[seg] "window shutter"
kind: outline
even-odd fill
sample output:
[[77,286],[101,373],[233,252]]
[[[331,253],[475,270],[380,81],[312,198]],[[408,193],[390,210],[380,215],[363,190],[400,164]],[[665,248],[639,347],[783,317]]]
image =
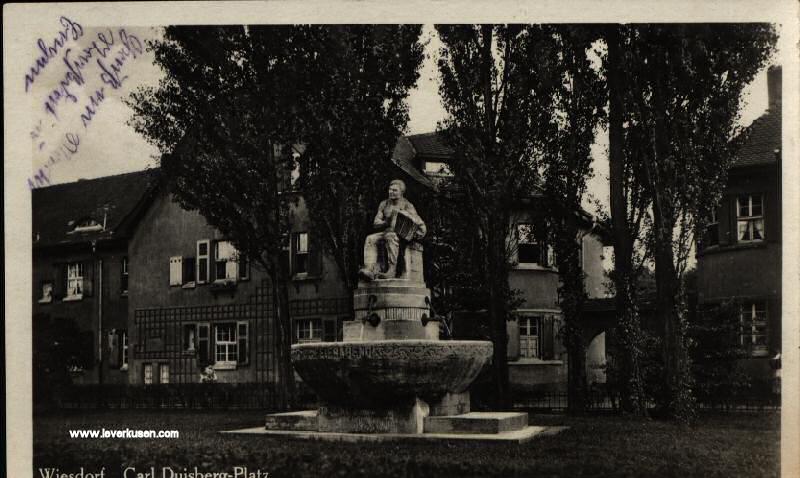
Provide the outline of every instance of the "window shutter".
[[290,256],[289,276],[293,275],[297,269],[297,257],[298,243],[299,239],[298,234],[292,233],[291,237]]
[[112,330],[109,334],[109,367],[114,368],[120,368],[120,349],[119,351],[120,338],[119,334],[116,330]]
[[541,317],[540,338],[542,359],[547,360],[552,360],[555,358],[554,351],[554,318],[550,316]]
[[67,264],[56,264],[54,267],[54,273],[55,277],[53,293],[54,300],[60,300],[65,296],[67,276]]
[[336,319],[328,319],[323,321],[323,341],[328,342],[335,342],[337,337],[337,323]]
[[723,208],[719,217],[720,234],[719,237],[719,245],[725,245],[737,243],[738,228],[736,219],[737,217],[736,196],[727,196],[726,200],[722,200]]
[[195,281],[195,257],[188,257],[183,260],[182,267],[182,283],[184,284]]
[[83,263],[83,296],[87,297],[91,297],[93,295],[94,273],[94,261],[90,261]]
[[508,339],[507,346],[507,356],[509,360],[518,360],[520,356],[520,347],[519,318],[516,320],[508,321],[506,322]]
[[322,253],[319,241],[314,241],[309,244],[309,275],[316,276],[321,276],[322,272]]
[[197,324],[197,340],[198,360],[201,367],[204,367],[210,363],[211,340],[210,339],[210,327],[208,323]]
[[280,255],[281,266],[287,277],[291,277],[291,262],[290,257],[291,251],[288,249],[284,249]]
[[294,344],[298,342],[298,320],[291,320],[292,334],[291,343]]
[[242,281],[249,280],[249,262],[244,254],[240,254],[238,261],[238,280]]
[[237,364],[245,364],[249,363],[249,323],[246,321],[239,321],[237,324],[237,345],[238,353]]
[[182,284],[182,275],[183,269],[181,256],[172,256],[169,261],[169,286],[177,286]]

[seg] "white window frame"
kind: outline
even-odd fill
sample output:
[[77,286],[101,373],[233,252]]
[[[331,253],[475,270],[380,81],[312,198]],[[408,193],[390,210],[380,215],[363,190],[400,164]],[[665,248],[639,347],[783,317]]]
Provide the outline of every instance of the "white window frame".
[[[768,345],[768,308],[765,300],[753,300],[755,301],[745,302],[740,305],[740,345],[749,348],[753,356],[765,356],[769,354]],[[763,339],[761,344],[759,344],[759,338]]]
[[143,384],[148,385],[153,384],[153,363],[143,363]]
[[520,357],[524,358],[537,359],[541,358],[541,334],[542,316],[526,315],[518,318],[519,326],[519,343]]
[[[214,282],[224,283],[229,282],[235,282],[238,280],[239,268],[239,253],[230,241],[223,240],[214,242]],[[220,263],[224,263],[225,273],[224,278],[217,277]]]
[[[760,242],[765,239],[764,208],[764,198],[763,194],[743,194],[736,197],[736,213],[737,217],[736,226],[736,234],[737,242],[745,243]],[[761,209],[760,214],[753,214],[753,198],[759,198]],[[760,238],[754,238],[754,225],[760,225],[759,229],[761,236]],[[746,227],[745,238],[741,238],[741,225]],[[743,205],[740,200],[745,197],[747,198],[747,204]],[[746,210],[747,215],[741,215],[743,206]]]
[[82,299],[84,287],[84,266],[82,262],[67,263],[66,292],[64,300],[77,300]]
[[304,318],[302,319],[296,319],[296,339],[297,343],[304,343],[323,342],[323,322],[321,318]]
[[[196,259],[195,278],[197,284],[209,283],[210,273],[210,253],[211,251],[210,240],[205,239],[197,241],[196,254]],[[201,275],[201,269],[200,265],[204,260],[206,265],[205,275]],[[200,251],[202,245],[205,245],[206,253],[202,255]]]
[[159,384],[170,384],[170,367],[168,363],[158,363],[159,380]]
[[172,287],[178,286],[182,286],[183,262],[182,256],[171,256],[169,262],[169,285]]
[[[237,321],[220,323],[214,325],[214,368],[218,370],[231,370],[236,369],[238,354]],[[221,333],[230,327],[230,334]]]

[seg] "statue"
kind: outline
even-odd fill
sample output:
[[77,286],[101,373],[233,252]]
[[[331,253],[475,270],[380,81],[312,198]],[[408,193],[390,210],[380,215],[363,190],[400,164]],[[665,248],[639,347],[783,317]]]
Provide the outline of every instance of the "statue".
[[[402,180],[396,179],[390,182],[388,190],[388,198],[381,202],[373,222],[373,227],[379,231],[367,236],[364,246],[364,266],[360,271],[360,276],[367,280],[395,278],[397,270],[397,262],[401,238],[408,242],[421,240],[426,234],[426,226],[417,213],[412,203],[403,197],[407,188]],[[378,244],[382,240],[386,245],[388,269],[384,272],[381,271],[378,262]]]

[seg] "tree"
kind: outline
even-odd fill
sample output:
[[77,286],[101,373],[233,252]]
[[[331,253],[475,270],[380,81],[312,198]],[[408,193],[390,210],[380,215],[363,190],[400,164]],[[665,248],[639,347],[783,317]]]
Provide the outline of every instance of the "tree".
[[396,172],[391,167],[390,157],[398,138],[408,122],[406,99],[410,90],[416,83],[423,57],[423,46],[420,42],[421,25],[354,25],[345,27],[316,28],[314,32],[319,51],[312,75],[327,79],[303,101],[314,111],[313,121],[305,121],[301,126],[301,141],[306,147],[299,159],[301,173],[299,185],[310,214],[312,235],[321,238],[326,250],[334,257],[343,281],[351,288],[355,287],[362,254],[363,239],[372,231],[372,221],[378,202],[385,196],[388,182]]
[[583,273],[580,257],[583,222],[581,203],[592,171],[590,150],[594,139],[594,131],[602,117],[605,98],[601,93],[604,85],[598,71],[594,69],[587,53],[595,39],[596,33],[592,27],[558,26],[549,28],[556,44],[558,59],[551,64],[560,66],[549,72],[557,87],[555,93],[554,135],[548,144],[547,153],[541,166],[544,190],[549,243],[553,246],[560,279],[559,296],[564,322],[563,335],[568,355],[568,385],[569,411],[579,413],[584,411],[587,391],[586,374],[586,341],[581,324],[583,305],[586,298]]
[[555,133],[553,96],[560,83],[549,73],[558,69],[558,57],[552,35],[540,26],[504,25],[436,25],[443,45],[439,62],[441,78],[440,94],[448,117],[440,124],[441,133],[454,151],[451,167],[458,190],[459,210],[469,212],[471,227],[464,229],[481,264],[476,268],[482,276],[480,283],[486,286],[487,306],[493,344],[493,394],[500,407],[510,406],[507,357],[507,326],[514,297],[508,283],[512,245],[512,212],[525,200],[538,194],[539,165],[548,140]]
[[646,403],[642,362],[645,354],[645,338],[641,325],[637,303],[637,277],[641,267],[636,267],[637,255],[642,265],[647,255],[636,247],[643,232],[649,201],[640,185],[641,163],[636,155],[639,151],[630,148],[628,143],[634,138],[632,134],[626,134],[626,88],[624,75],[627,57],[624,48],[630,28],[619,25],[608,25],[603,33],[607,49],[604,63],[609,103],[608,123],[609,145],[610,220],[614,250],[614,269],[611,275],[614,287],[617,321],[614,331],[615,345],[609,370],[610,380],[618,391],[623,412],[646,415]]
[[737,124],[742,90],[764,66],[774,48],[776,37],[773,26],[758,24],[737,25],[650,25],[634,28],[629,46],[631,55],[636,61],[627,63],[626,88],[628,93],[631,130],[638,130],[638,141],[632,146],[638,153],[644,170],[642,187],[651,200],[652,228],[650,237],[656,273],[656,314],[663,327],[664,394],[659,405],[671,416],[681,419],[691,418],[692,407],[690,366],[686,346],[686,299],[681,280],[685,270],[697,219],[707,213],[709,207],[717,202],[726,182],[726,174],[736,151]]
[[[149,44],[166,76],[156,88],[139,89],[129,102],[135,113],[133,126],[161,150],[162,167],[174,197],[184,209],[199,211],[211,225],[230,238],[237,250],[270,274],[278,313],[278,336],[279,378],[289,399],[293,394],[293,375],[289,357],[291,338],[287,284],[289,271],[282,252],[288,241],[290,208],[295,197],[289,193],[290,175],[295,166],[292,148],[307,141],[306,167],[326,168],[329,179],[353,164],[314,164],[313,159],[338,145],[325,143],[338,133],[351,133],[361,114],[372,120],[381,118],[381,146],[385,146],[390,128],[403,122],[403,89],[413,82],[414,75],[404,74],[399,86],[372,89],[366,98],[343,97],[344,87],[358,72],[362,78],[375,71],[359,72],[367,60],[382,59],[380,66],[390,73],[397,71],[384,49],[398,38],[392,34],[374,35],[381,28],[305,26],[227,26],[219,27],[167,27],[163,39]],[[414,46],[414,28],[401,29],[402,44]],[[351,153],[358,157],[358,143],[335,155]],[[350,228],[353,215],[336,218]],[[333,250],[342,253],[346,246],[333,242]],[[358,47],[370,50],[356,61]],[[390,100],[400,104],[385,108],[384,98]],[[345,203],[348,196],[333,196]],[[375,156],[377,148],[363,153]],[[334,184],[339,185],[348,179],[342,177]],[[388,122],[377,110],[392,118]]]

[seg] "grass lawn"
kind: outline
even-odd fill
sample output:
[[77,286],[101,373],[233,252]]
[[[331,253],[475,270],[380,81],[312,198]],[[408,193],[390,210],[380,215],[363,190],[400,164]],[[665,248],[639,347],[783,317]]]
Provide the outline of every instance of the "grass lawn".
[[[104,465],[106,477],[122,476],[122,469],[131,466],[143,473],[156,466],[156,477],[138,477],[130,472],[127,478],[200,478],[178,473],[193,472],[195,466],[202,472],[233,473],[233,466],[245,466],[253,473],[257,468],[273,477],[313,476],[317,477],[400,476],[558,476],[562,477],[601,476],[637,476],[770,477],[779,475],[780,416],[776,413],[703,416],[693,427],[681,427],[666,422],[631,420],[608,416],[576,418],[559,415],[531,415],[530,423],[540,425],[565,425],[571,428],[555,436],[539,437],[523,445],[459,443],[409,444],[357,444],[282,440],[261,436],[223,436],[216,431],[256,426],[263,422],[263,412],[248,411],[212,412],[182,411],[69,411],[34,418],[34,476],[39,476],[38,467],[58,467],[62,473],[98,471]],[[68,429],[101,428],[180,430],[180,439],[69,439]],[[177,473],[163,476],[160,468],[169,466]]]

